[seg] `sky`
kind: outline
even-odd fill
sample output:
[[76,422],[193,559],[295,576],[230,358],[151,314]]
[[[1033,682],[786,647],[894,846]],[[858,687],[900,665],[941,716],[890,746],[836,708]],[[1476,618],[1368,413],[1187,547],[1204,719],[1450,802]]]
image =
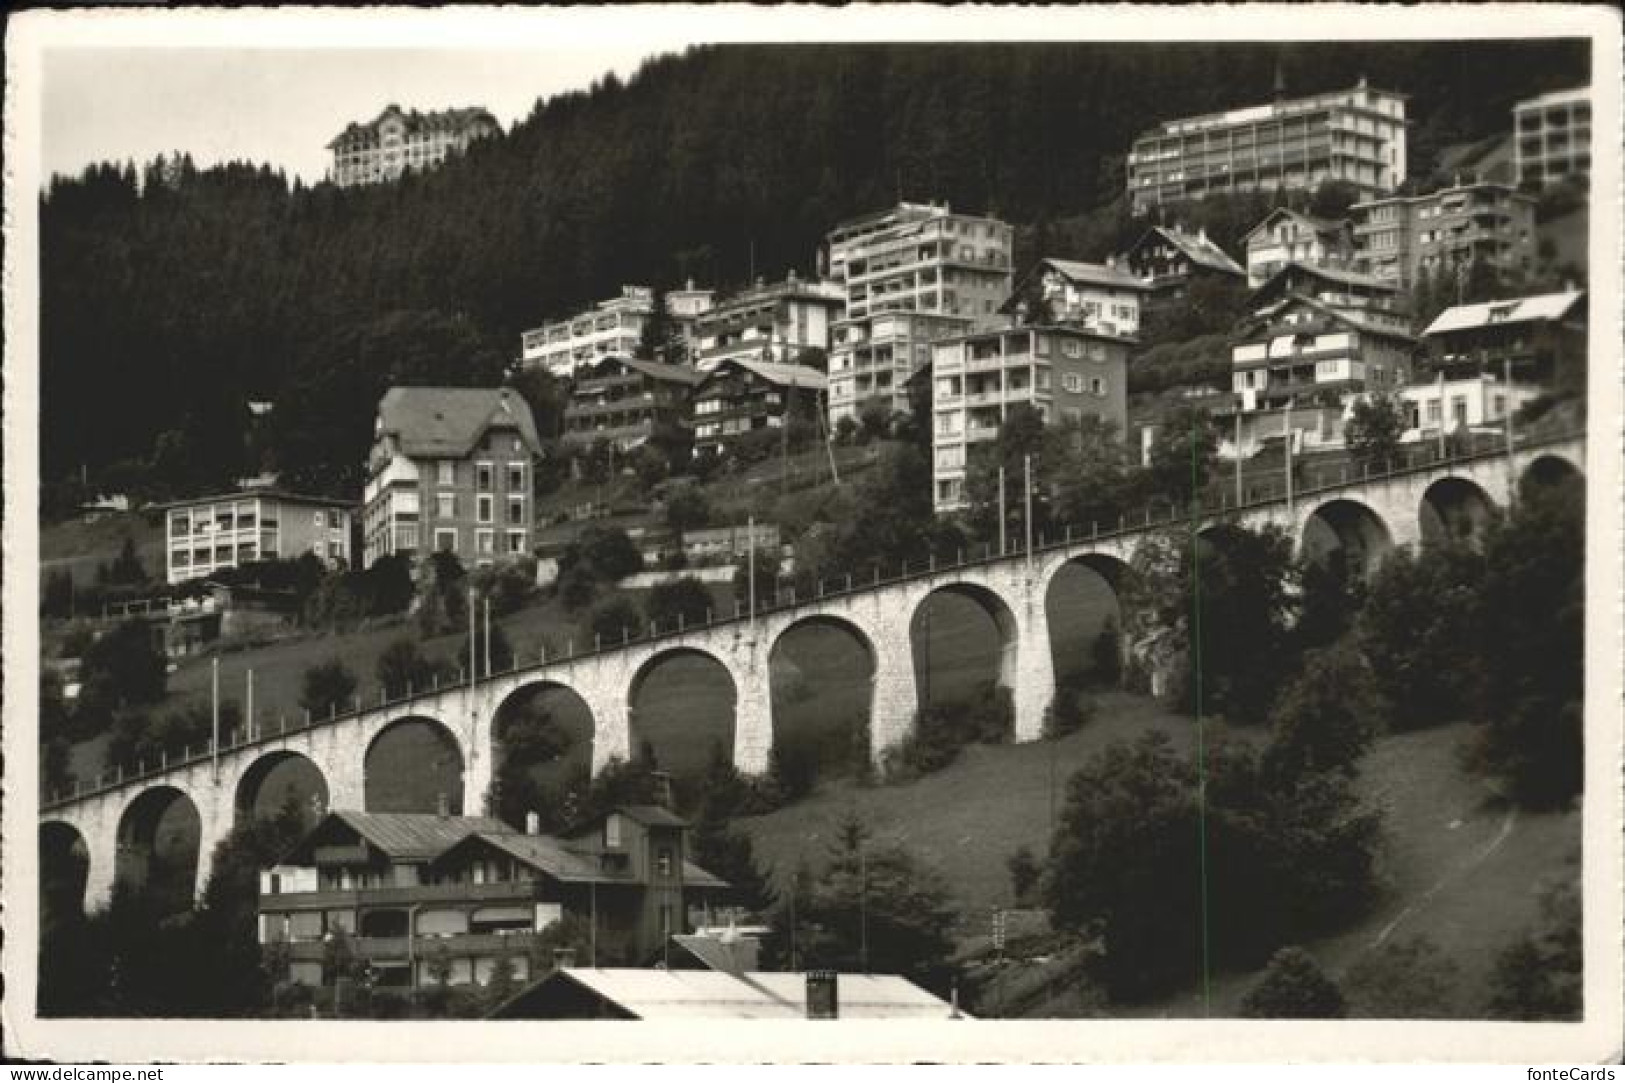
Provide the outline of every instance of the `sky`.
[[686,43],[677,40],[666,50],[636,45],[546,50],[386,48],[363,49],[129,48],[112,47],[51,49],[44,55],[41,161],[45,178],[55,173],[76,174],[93,161],[134,159],[137,163],[177,150],[188,151],[199,166],[237,159],[271,163],[311,183],[321,178],[330,162],[327,142],[352,121],[370,121],[389,103],[426,110],[483,104],[506,128],[529,115],[538,98],[586,86],[609,70],[626,79],[651,52],[681,50]]

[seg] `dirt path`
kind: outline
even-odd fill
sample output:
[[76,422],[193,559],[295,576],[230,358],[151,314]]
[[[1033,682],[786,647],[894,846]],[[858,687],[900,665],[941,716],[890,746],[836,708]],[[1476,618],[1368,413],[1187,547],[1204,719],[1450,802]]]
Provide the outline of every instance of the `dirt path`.
[[1495,835],[1483,846],[1463,862],[1447,872],[1427,888],[1415,901],[1408,905],[1379,931],[1376,936],[1364,950],[1368,951],[1381,946],[1406,920],[1425,909],[1431,901],[1452,883],[1480,866],[1496,852],[1511,837],[1517,821],[1517,809],[1511,809],[1507,813]]

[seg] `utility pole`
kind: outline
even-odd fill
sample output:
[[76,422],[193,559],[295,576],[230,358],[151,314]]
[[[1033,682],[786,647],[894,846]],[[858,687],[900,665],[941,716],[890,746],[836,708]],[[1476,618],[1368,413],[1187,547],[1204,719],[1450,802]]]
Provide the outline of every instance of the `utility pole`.
[[252,740],[255,735],[254,695],[254,677],[252,668],[248,668],[246,672],[246,710],[245,714],[248,737]]
[[476,611],[477,603],[475,590],[472,586],[468,588],[468,631],[469,637],[468,668],[470,688],[473,688],[478,677],[478,661],[476,637]]
[[869,959],[867,925],[867,878],[866,851],[860,838],[859,845],[860,871],[860,962],[862,970],[865,975],[869,974]]
[[1447,416],[1444,389],[1444,373],[1442,369],[1437,374],[1436,388],[1439,416],[1439,427],[1437,439],[1437,446],[1439,458],[1442,462],[1447,456],[1446,435]]
[[1031,472],[1031,454],[1026,454],[1023,461],[1024,471],[1024,509],[1025,543],[1027,562],[1030,571],[1032,562],[1034,533],[1033,528],[1033,492]]
[[1289,519],[1294,513],[1293,482],[1293,432],[1291,424],[1292,401],[1289,397],[1286,405],[1284,418],[1285,456],[1285,497]]
[[1512,391],[1512,373],[1511,356],[1503,358],[1503,392],[1505,447],[1508,477],[1508,507],[1514,506],[1518,496],[1514,455],[1515,449],[1515,439],[1513,418],[1514,410],[1514,401]]
[[212,737],[211,747],[212,755],[212,768],[214,781],[218,782],[219,778],[220,714],[219,671],[219,657],[211,658]]
[[1005,555],[1006,549],[1006,474],[1004,465],[1001,463],[998,470],[998,532],[1001,557]]
[[1241,411],[1238,406],[1235,416],[1235,436],[1233,445],[1236,506],[1241,506],[1244,502],[1244,487],[1241,445],[1242,437],[1242,422]]
[[490,600],[488,596],[483,601],[483,674],[488,680],[492,674],[491,653]]
[[754,518],[751,514],[747,520],[747,554],[748,608],[749,618],[753,625],[756,611],[756,595],[755,576],[756,572],[754,530]]

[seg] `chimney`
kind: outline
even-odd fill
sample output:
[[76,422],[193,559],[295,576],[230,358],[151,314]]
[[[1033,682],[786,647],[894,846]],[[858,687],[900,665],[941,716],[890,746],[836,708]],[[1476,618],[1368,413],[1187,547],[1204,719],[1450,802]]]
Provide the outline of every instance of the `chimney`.
[[538,813],[534,811],[530,811],[526,813],[525,832],[527,835],[536,836],[541,834],[540,827],[540,818]]
[[839,1015],[837,973],[829,970],[807,971],[805,978],[806,1000],[806,1018],[810,1020],[815,1019],[837,1019]]
[[437,815],[442,818],[449,818],[449,803],[447,794],[443,791],[437,794]]

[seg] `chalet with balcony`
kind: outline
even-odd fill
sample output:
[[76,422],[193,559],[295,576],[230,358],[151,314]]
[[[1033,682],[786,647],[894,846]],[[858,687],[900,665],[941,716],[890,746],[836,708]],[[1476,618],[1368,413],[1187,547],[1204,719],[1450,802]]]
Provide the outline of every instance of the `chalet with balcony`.
[[578,368],[570,390],[570,398],[563,413],[564,442],[581,445],[605,439],[624,449],[635,447],[660,434],[672,434],[692,428],[688,397],[704,375],[686,366],[613,356]]
[[810,367],[782,363],[732,359],[706,374],[693,393],[695,428],[694,454],[720,454],[731,442],[749,434],[766,430],[777,431],[798,418],[811,425],[821,409],[827,380],[824,374]]
[[1117,265],[1115,260],[1099,264],[1045,257],[1019,280],[1001,312],[1019,319],[1024,311],[1030,318],[1041,310],[1044,318],[1032,321],[1071,327],[1100,334],[1131,338],[1138,334],[1142,301],[1149,288],[1145,282]]
[[1430,374],[1443,372],[1447,379],[1474,377],[1484,373],[1503,377],[1509,368],[1515,381],[1576,390],[1585,385],[1587,337],[1585,293],[1576,289],[1556,293],[1457,306],[1445,310],[1423,331],[1424,365]]
[[1148,230],[1117,262],[1145,283],[1145,314],[1183,303],[1193,282],[1206,279],[1221,279],[1245,285],[1247,272],[1206,235],[1205,229],[1192,233],[1173,227],[1157,226]]
[[1236,431],[1230,434],[1230,454],[1248,457],[1276,439],[1291,439],[1294,450],[1342,447],[1345,415],[1355,399],[1370,392],[1390,393],[1408,382],[1415,340],[1404,332],[1367,321],[1310,298],[1290,296],[1265,317],[1252,319],[1232,345],[1232,404],[1220,413],[1234,421]]
[[290,979],[307,984],[331,983],[344,956],[369,967],[380,985],[415,986],[444,979],[453,985],[487,981],[501,958],[523,979],[552,967],[548,931],[567,916],[587,925],[599,965],[634,965],[644,962],[669,936],[689,931],[700,907],[728,886],[687,860],[687,822],[658,805],[618,808],[563,838],[518,831],[492,818],[410,813],[332,812],[273,866],[261,872],[258,912],[260,944],[278,946]]
[[1277,208],[1256,225],[1243,238],[1249,287],[1256,289],[1290,263],[1312,266],[1348,267],[1352,265],[1354,254],[1352,229],[1347,221],[1320,218],[1284,208]]
[[1320,266],[1292,261],[1283,266],[1249,295],[1246,309],[1255,318],[1267,318],[1290,298],[1301,297],[1317,302],[1344,315],[1392,330],[1404,332],[1410,330],[1410,316],[1405,292],[1396,283],[1342,267]]

